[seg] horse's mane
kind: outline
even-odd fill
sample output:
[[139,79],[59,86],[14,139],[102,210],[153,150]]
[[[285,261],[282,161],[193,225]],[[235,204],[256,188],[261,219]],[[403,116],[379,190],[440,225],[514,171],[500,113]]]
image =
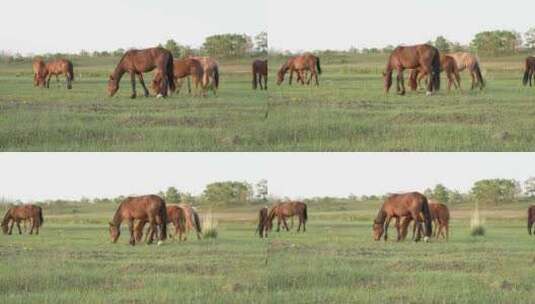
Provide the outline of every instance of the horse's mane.
[[11,209],[12,211],[11,207],[6,213],[1,224],[1,226],[7,226],[8,223],[11,217]]
[[386,218],[386,212],[384,210],[384,204],[379,211],[374,221],[375,224],[383,224]]
[[115,225],[119,225],[121,223],[122,219],[121,212],[122,208],[126,202],[130,200],[130,198],[128,198],[121,202],[115,213],[113,217],[112,223]]

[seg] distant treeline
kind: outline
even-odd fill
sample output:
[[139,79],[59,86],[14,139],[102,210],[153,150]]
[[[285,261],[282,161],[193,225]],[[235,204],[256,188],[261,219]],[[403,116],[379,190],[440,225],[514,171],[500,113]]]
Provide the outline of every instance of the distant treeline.
[[[181,191],[175,187],[171,187],[157,193],[169,203],[177,203],[184,202],[199,206],[215,207],[219,206],[230,207],[237,207],[251,205],[262,205],[291,198],[281,198],[269,196],[268,180],[261,180],[256,183],[233,181],[216,182],[207,185],[204,191],[199,195],[194,195],[190,193]],[[495,206],[529,200],[535,197],[535,177],[531,177],[522,183],[513,179],[486,179],[475,182],[470,191],[465,193],[449,189],[441,184],[424,190],[424,194],[429,198],[450,205],[477,202],[482,205]],[[389,194],[382,194],[378,195],[366,195],[360,196],[350,195],[346,197],[318,197],[305,199],[305,202],[312,204],[320,204],[327,206],[332,203],[382,202]],[[118,204],[125,199],[125,195],[113,198],[99,198],[93,199],[83,198],[79,200],[52,200],[33,203],[49,206],[55,208],[74,206],[81,204]],[[17,204],[23,202],[17,201],[10,201],[3,199],[0,203],[7,204]]]

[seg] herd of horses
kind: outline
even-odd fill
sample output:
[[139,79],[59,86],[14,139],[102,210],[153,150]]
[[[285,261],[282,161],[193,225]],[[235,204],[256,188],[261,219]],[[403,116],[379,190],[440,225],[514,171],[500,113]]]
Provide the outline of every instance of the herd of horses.
[[[173,224],[175,231],[172,237],[178,237],[179,241],[186,241],[189,232],[194,231],[198,240],[202,239],[202,232],[200,216],[195,208],[188,204],[167,205],[164,199],[156,195],[144,195],[146,196],[128,197],[120,203],[109,224],[109,233],[112,243],[116,243],[120,236],[122,223],[127,222],[129,234],[129,244],[133,246],[137,243],[144,241],[150,244],[156,239],[163,241],[167,239],[167,224]],[[450,215],[449,208],[444,204],[428,199],[423,194],[416,192],[390,195],[381,206],[373,222],[372,229],[373,239],[377,241],[383,239],[387,241],[390,222],[394,220],[397,233],[397,241],[406,240],[411,222],[413,222],[412,240],[420,241],[423,234],[425,242],[432,238],[449,240],[449,227]],[[258,221],[256,232],[261,238],[267,238],[269,233],[273,230],[273,220],[277,219],[277,232],[280,232],[281,222],[285,231],[290,231],[287,220],[297,217],[299,221],[297,232],[306,232],[306,224],[308,220],[307,204],[300,201],[277,202],[271,208],[263,207],[258,213]],[[31,229],[29,234],[39,234],[39,229],[44,223],[42,208],[35,205],[28,204],[9,208],[4,217],[1,224],[3,233],[11,235],[15,223],[20,234],[23,234],[19,223],[29,221]],[[527,226],[529,235],[535,234],[531,231],[535,223],[535,205],[528,208],[527,217]]]

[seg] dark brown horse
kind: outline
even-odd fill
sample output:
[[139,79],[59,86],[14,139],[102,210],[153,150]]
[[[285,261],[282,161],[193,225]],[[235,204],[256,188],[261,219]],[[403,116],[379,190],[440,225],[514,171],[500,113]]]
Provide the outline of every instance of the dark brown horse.
[[252,74],[253,88],[255,91],[259,85],[261,90],[266,90],[268,89],[267,85],[268,77],[268,60],[255,60],[252,65]]
[[46,83],[46,87],[49,88],[50,86],[50,81],[52,76],[56,76],[57,81],[59,84],[59,75],[65,75],[67,82],[67,88],[72,90],[72,83],[74,80],[74,76],[73,65],[71,61],[64,59],[58,59],[47,62],[45,66],[46,70],[47,79]]
[[528,232],[531,236],[532,234],[532,226],[534,225],[535,221],[535,205],[531,206],[530,206],[528,210]]
[[32,65],[34,73],[34,86],[37,87],[45,87],[46,85],[46,78],[47,74],[46,69],[46,65],[44,61],[40,58],[35,58],[32,63]]
[[[12,235],[13,225],[16,224],[20,235],[22,233],[19,222],[29,220],[31,227],[31,229],[29,234],[33,234],[34,228],[37,235],[39,232],[39,228],[43,225],[44,221],[42,213],[42,208],[38,206],[32,205],[24,205],[22,206],[16,206],[8,209],[5,215],[1,224],[2,230],[4,232],[2,233]],[[11,222],[11,225],[8,230],[9,222]]]
[[[451,91],[452,86],[456,89],[462,90],[460,82],[461,82],[460,75],[457,65],[454,58],[450,56],[446,55],[441,55],[441,71],[446,73],[448,80],[448,91]],[[414,69],[416,70],[411,70],[409,78],[410,87],[413,91],[417,90],[420,85],[421,87],[421,80],[428,76],[427,74],[420,71],[420,69]]]
[[[187,77],[188,93],[192,94],[191,93],[191,89],[190,76],[194,85],[197,90],[202,86],[203,76],[203,68],[199,60],[192,58],[185,58],[187,59],[174,60],[174,80],[179,94],[182,83],[180,81]],[[160,74],[157,74],[153,80],[151,86],[151,87],[157,93],[161,85],[162,78]]]
[[298,216],[299,222],[297,232],[300,232],[301,226],[303,226],[303,232],[306,232],[306,223],[308,219],[307,210],[307,205],[302,202],[285,202],[276,204],[270,211],[268,215],[267,226],[267,230],[270,231],[272,230],[273,221],[276,216],[277,218],[277,232],[281,231],[280,230],[281,221],[288,232],[289,230],[286,219],[294,216]]
[[[432,220],[434,226],[433,231],[433,235],[437,240],[442,236],[444,239],[449,240],[449,225],[450,215],[449,208],[444,204],[437,202],[433,200],[429,200],[429,207]],[[402,239],[405,239],[407,235],[409,225],[413,221],[412,217],[408,216],[403,219],[401,226],[402,235]],[[413,227],[413,234],[412,239],[414,240],[416,237],[416,231],[418,228],[418,233],[420,236],[422,229],[421,225],[417,228],[415,224]],[[420,222],[423,221],[421,214],[419,216]]]
[[131,77],[132,93],[131,98],[136,98],[136,74],[143,88],[145,97],[149,97],[149,92],[144,84],[143,74],[155,70],[157,76],[161,77],[160,87],[157,91],[158,96],[166,97],[169,91],[175,91],[173,60],[172,53],[163,48],[158,47],[141,50],[130,50],[125,53],[109,78],[108,85],[108,92],[111,97],[118,91],[121,78],[125,73],[129,73]]
[[277,76],[278,76],[277,83],[279,85],[283,84],[286,73],[290,72],[289,84],[292,85],[293,73],[296,72],[298,77],[297,81],[304,85],[306,78],[305,74],[307,70],[310,72],[310,78],[307,82],[308,85],[314,77],[315,79],[316,85],[319,86],[319,82],[318,75],[322,73],[319,57],[309,53],[305,53],[305,54],[289,58],[286,63],[283,64],[279,70]]
[[397,90],[398,94],[403,95],[406,93],[403,76],[404,69],[419,69],[423,73],[430,75],[430,81],[428,82],[427,95],[431,95],[439,90],[440,90],[440,72],[441,68],[439,51],[435,47],[425,44],[420,45],[405,47],[397,47],[391,54],[387,63],[386,70],[383,74],[384,78],[384,82],[385,92],[388,93],[392,85],[392,79],[393,71],[397,70]]
[[154,235],[158,230],[160,240],[163,241],[167,238],[167,215],[165,202],[161,197],[154,195],[146,195],[148,196],[130,197],[126,198],[119,206],[112,220],[109,224],[109,230],[111,239],[113,243],[116,243],[120,235],[120,226],[123,221],[127,221],[130,234],[130,244],[134,246],[136,242],[134,234],[134,220],[147,221],[150,225],[150,229],[151,233],[148,242],[150,245],[153,241]]
[[[417,192],[413,192],[411,193],[391,195],[383,204],[377,216],[374,221],[373,228],[373,236],[376,241],[380,240],[384,233],[384,240],[387,240],[388,227],[392,218],[396,218],[397,221],[404,217],[412,217],[418,226],[420,222],[418,214],[423,213],[425,225],[426,236],[429,237],[432,235],[432,222],[429,208],[427,198],[423,195]],[[398,240],[401,240],[401,234],[399,230],[399,225],[395,225],[398,230]]]
[[523,79],[523,86],[527,86],[529,81],[529,85],[531,88],[532,84],[533,76],[535,72],[535,57],[530,56],[526,58],[525,63],[525,71]]
[[268,208],[264,207],[260,209],[258,219],[258,224],[257,228],[256,233],[258,233],[261,239],[262,238],[267,237],[268,232],[267,230],[268,212]]
[[[184,240],[183,235],[185,232],[185,218],[184,211],[179,207],[175,205],[171,205],[166,207],[167,211],[167,224],[172,223],[175,229],[175,234],[171,236],[173,238],[178,235],[180,241]],[[140,242],[142,240],[144,227],[148,221],[144,220],[140,220],[135,224],[134,233],[135,238],[136,242]],[[145,240],[147,240],[148,236],[153,232],[149,228],[145,236]]]

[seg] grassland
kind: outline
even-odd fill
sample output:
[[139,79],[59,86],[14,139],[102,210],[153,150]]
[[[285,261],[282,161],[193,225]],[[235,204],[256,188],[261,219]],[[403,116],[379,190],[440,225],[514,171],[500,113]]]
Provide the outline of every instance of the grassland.
[[86,59],[75,61],[77,79],[71,92],[55,87],[47,91],[32,88],[31,67],[28,63],[0,64],[0,150],[7,151],[447,151],[535,151],[534,90],[521,86],[523,55],[497,58],[482,58],[487,87],[483,92],[469,91],[469,76],[462,74],[465,93],[441,91],[438,96],[428,98],[422,92],[410,93],[405,97],[383,94],[381,73],[386,55],[323,55],[322,59],[323,71],[320,88],[283,85],[279,87],[275,85],[275,71],[284,59],[276,57],[270,59],[270,93],[251,91],[249,60],[222,60],[222,86],[218,97],[198,98],[182,95],[163,100],[139,98],[133,101],[128,98],[130,91],[128,81],[124,80],[118,98],[108,98],[105,93],[107,75],[112,70],[115,58]]
[[110,205],[92,205],[75,207],[45,208],[45,224],[39,236],[0,236],[0,303],[162,303],[173,302],[196,303],[534,303],[533,292],[535,288],[535,240],[526,233],[524,216],[526,204],[517,204],[504,208],[485,209],[487,236],[479,238],[470,237],[468,225],[470,212],[468,206],[452,206],[452,233],[450,242],[412,243],[376,242],[371,239],[370,224],[379,202],[324,205],[309,205],[310,220],[306,234],[288,233],[274,233],[265,241],[254,236],[255,207],[214,210],[219,222],[219,237],[214,240],[190,240],[183,243],[168,241],[161,246],[128,246],[124,234],[116,245],[109,244],[106,225],[114,207]]

